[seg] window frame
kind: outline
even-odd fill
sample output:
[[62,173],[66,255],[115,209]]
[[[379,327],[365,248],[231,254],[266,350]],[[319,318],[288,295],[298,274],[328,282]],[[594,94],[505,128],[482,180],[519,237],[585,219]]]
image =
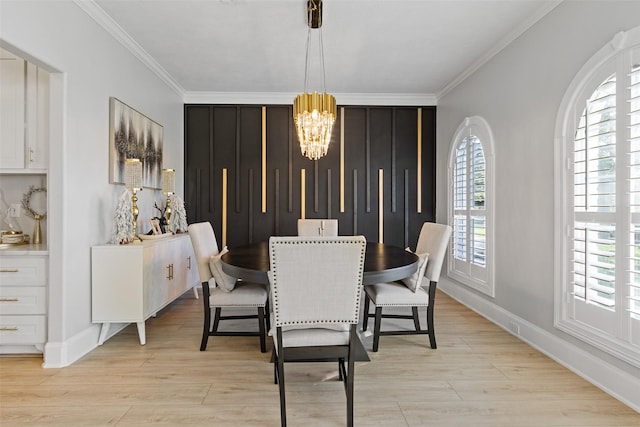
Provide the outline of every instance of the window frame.
[[[621,79],[630,68],[632,55],[640,59],[640,26],[628,31],[616,34],[611,41],[601,48],[578,72],[567,89],[560,105],[556,121],[555,140],[555,170],[557,178],[554,188],[555,213],[554,224],[555,237],[554,294],[554,327],[635,366],[640,367],[640,346],[633,344],[629,329],[631,324],[629,313],[625,315],[624,304],[627,287],[624,280],[619,279],[628,267],[617,264],[616,271],[616,293],[616,319],[621,326],[616,334],[596,329],[577,319],[573,316],[574,302],[572,281],[568,279],[574,266],[570,253],[574,243],[573,232],[575,221],[573,203],[573,180],[574,170],[573,150],[576,131],[587,101],[606,79],[614,73],[616,77],[616,138],[623,143],[631,138],[625,129],[629,95],[626,79]],[[619,199],[616,203],[615,224],[616,240],[616,250],[626,251],[628,240],[625,236],[632,227],[630,212],[619,212],[629,207]],[[617,195],[627,190],[623,170],[629,167],[627,163],[616,164],[616,185],[621,187],[616,191]],[[616,161],[627,153],[616,151]]]
[[[494,209],[495,203],[494,180],[494,138],[490,127],[485,119],[479,116],[473,116],[465,118],[456,131],[450,145],[447,174],[448,186],[448,222],[455,230],[455,214],[456,210],[455,205],[455,170],[457,149],[467,136],[473,135],[477,137],[483,151],[485,166],[485,199],[484,206],[485,228],[485,267],[472,266],[467,262],[456,262],[468,266],[467,271],[463,271],[455,267],[456,261],[452,253],[455,249],[454,240],[456,236],[454,231],[451,237],[447,267],[447,276],[467,286],[491,297],[495,297],[494,267],[495,263],[494,250]],[[467,187],[467,197],[472,189]],[[466,211],[472,211],[471,207],[467,207]],[[479,274],[481,269],[483,274]]]

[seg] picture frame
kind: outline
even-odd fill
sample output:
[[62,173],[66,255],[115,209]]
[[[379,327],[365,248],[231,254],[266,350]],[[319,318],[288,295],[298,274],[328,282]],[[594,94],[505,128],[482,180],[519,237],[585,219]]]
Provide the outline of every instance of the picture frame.
[[114,97],[110,97],[109,138],[110,150],[109,161],[109,179],[112,184],[124,184],[124,168],[125,160],[129,158],[139,158],[142,164],[143,174],[143,187],[155,189],[161,189],[161,178],[163,159],[163,126]]

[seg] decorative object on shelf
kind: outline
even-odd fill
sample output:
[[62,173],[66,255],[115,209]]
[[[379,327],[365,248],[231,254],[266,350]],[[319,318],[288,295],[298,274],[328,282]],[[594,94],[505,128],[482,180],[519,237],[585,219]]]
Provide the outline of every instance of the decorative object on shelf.
[[150,233],[147,234],[156,235],[160,235],[164,234],[164,232],[161,227],[159,218],[153,218],[148,220],[151,227]]
[[175,193],[171,199],[171,205],[172,213],[169,224],[170,229],[175,233],[179,233],[186,232],[188,227],[186,217],[186,213],[183,200]]
[[141,188],[145,187],[157,189],[161,189],[161,172],[163,156],[163,127],[159,124],[115,98],[111,97],[110,102],[110,183],[125,183],[125,175],[126,159],[136,158],[141,160],[143,174]]
[[139,159],[126,159],[125,164],[125,183],[126,187],[132,194],[132,208],[133,222],[132,220],[134,240],[140,240],[137,236],[137,220],[139,212],[137,205],[137,191],[142,191],[142,164]]
[[[159,211],[159,216],[153,217],[148,221],[157,221],[162,233],[168,232],[168,222],[165,216],[165,211],[170,208],[167,203],[164,208],[160,208],[156,201],[154,204],[154,208]],[[151,229],[148,233],[145,233],[149,235],[153,233],[153,225]]]
[[167,232],[171,232],[170,222],[171,212],[171,195],[175,193],[175,170],[167,168],[162,170],[162,191],[167,197],[165,207],[165,211],[163,215],[167,228]]
[[170,233],[165,233],[161,234],[139,234],[138,236],[142,241],[147,240],[154,240],[161,239],[172,236],[174,234]]
[[[307,11],[308,31],[306,51],[305,74],[304,93],[295,97],[293,105],[293,116],[302,154],[312,160],[316,160],[326,155],[330,141],[332,131],[336,116],[336,98],[326,92],[325,81],[325,73],[322,34],[322,0],[307,0]],[[309,52],[312,29],[318,29],[319,36],[318,41],[318,47],[320,56],[322,93],[315,92],[307,93],[308,84]]]
[[22,231],[19,226],[19,225],[13,222],[10,212],[10,206],[6,201],[4,197],[4,192],[0,187],[0,213],[2,213],[4,223],[8,226],[8,230],[3,228],[3,235],[5,232],[22,233]]
[[39,213],[31,208],[31,199],[35,193],[45,193],[47,192],[46,188],[42,187],[38,187],[30,186],[29,191],[23,195],[22,205],[25,210],[27,215],[35,219],[35,227],[32,244],[42,244],[41,220],[46,218],[46,211]]
[[4,245],[11,246],[27,244],[29,243],[29,236],[25,234],[21,231],[6,230],[1,232],[0,245]]
[[112,232],[111,243],[116,244],[127,244],[134,241],[134,232],[133,227],[134,221],[133,217],[132,194],[126,187],[120,196],[114,216],[114,224]]

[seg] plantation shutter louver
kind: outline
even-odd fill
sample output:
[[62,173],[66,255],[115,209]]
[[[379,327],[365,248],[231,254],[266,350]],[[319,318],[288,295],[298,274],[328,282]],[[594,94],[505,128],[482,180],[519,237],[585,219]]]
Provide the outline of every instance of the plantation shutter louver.
[[451,253],[455,270],[465,275],[486,280],[486,211],[485,207],[486,197],[486,165],[483,147],[479,138],[475,135],[469,134],[460,141],[455,150],[453,170],[453,229]]

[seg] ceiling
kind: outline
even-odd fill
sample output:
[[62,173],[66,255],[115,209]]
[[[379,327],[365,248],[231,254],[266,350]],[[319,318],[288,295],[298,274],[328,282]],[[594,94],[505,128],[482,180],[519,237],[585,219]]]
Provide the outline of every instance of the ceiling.
[[[324,47],[326,90],[334,94],[383,94],[439,96],[496,53],[556,6],[560,1],[526,0],[324,0],[322,33]],[[94,0],[93,15],[102,14],[108,28],[136,49],[179,90],[185,93],[213,92],[246,93],[298,93],[304,90],[306,40],[307,36],[306,0]],[[309,67],[309,91],[321,89],[317,30],[313,30],[310,57],[314,62]]]

